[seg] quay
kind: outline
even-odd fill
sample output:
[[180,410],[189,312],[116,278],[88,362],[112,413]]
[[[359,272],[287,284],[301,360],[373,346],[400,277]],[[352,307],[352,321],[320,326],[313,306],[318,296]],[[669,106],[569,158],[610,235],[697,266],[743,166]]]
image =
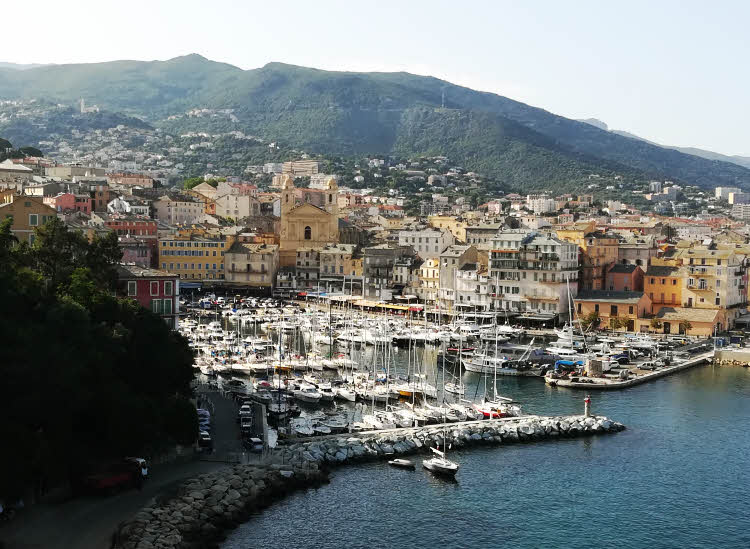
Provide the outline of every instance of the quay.
[[663,367],[657,370],[638,374],[634,377],[622,380],[614,378],[596,378],[572,375],[568,379],[558,378],[545,378],[547,384],[551,386],[590,390],[612,390],[629,388],[650,381],[709,362],[713,359],[714,352],[712,351],[695,356],[692,358],[674,365]]

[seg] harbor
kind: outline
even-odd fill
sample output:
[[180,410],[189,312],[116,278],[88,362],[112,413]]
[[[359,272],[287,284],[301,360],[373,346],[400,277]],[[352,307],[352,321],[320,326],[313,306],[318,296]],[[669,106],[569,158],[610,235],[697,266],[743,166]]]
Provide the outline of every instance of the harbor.
[[[612,332],[587,333],[573,325],[541,331],[510,324],[499,315],[481,314],[455,315],[449,324],[429,320],[417,309],[401,316],[368,311],[353,307],[334,310],[331,303],[325,304],[250,298],[231,302],[204,299],[192,306],[190,315],[182,320],[180,329],[195,353],[195,368],[200,381],[232,397],[239,405],[238,420],[244,437],[268,449],[286,441],[337,434],[387,430],[446,423],[450,424],[524,415],[523,403],[504,392],[508,377],[528,377],[558,388],[603,390],[625,389],[711,361],[713,342],[682,336],[671,338]],[[202,422],[205,438],[210,439],[210,419]]]

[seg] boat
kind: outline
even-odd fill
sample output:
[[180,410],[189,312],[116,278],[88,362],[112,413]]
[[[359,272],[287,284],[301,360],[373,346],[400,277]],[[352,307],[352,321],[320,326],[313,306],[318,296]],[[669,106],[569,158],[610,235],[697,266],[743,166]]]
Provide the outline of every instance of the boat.
[[356,398],[356,393],[348,388],[343,387],[339,387],[335,389],[335,398],[342,400],[351,402],[355,402]]
[[434,457],[423,461],[423,467],[433,473],[453,477],[455,476],[459,469],[459,465],[445,457],[445,453],[435,448],[430,448],[435,455]]
[[415,469],[415,465],[412,461],[404,459],[394,459],[388,461],[388,464],[395,467],[413,470]]
[[294,391],[294,395],[295,399],[303,402],[312,403],[316,403],[320,401],[322,396],[320,392],[313,386],[309,385],[305,385]]
[[451,383],[445,383],[444,388],[445,392],[461,396],[463,396],[465,391],[463,386],[459,384]]

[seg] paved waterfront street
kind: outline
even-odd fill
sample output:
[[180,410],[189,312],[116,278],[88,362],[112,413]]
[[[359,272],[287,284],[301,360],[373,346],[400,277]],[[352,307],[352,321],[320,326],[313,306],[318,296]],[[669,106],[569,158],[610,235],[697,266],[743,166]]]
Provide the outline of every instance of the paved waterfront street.
[[0,529],[0,539],[5,544],[2,549],[105,549],[110,547],[111,536],[119,524],[134,514],[152,498],[160,494],[166,494],[184,479],[225,466],[223,463],[195,461],[182,464],[152,467],[151,478],[144,486],[142,491],[130,490],[111,497],[82,497],[60,504],[41,504],[33,507],[10,524]]
[[224,397],[218,391],[198,391],[213,403],[212,413],[214,421],[212,434],[215,446],[214,453],[186,463],[158,465],[151,468],[150,479],[140,492],[131,489],[110,497],[83,497],[59,504],[41,504],[31,508],[0,529],[1,549],[109,549],[112,534],[120,523],[129,518],[156,496],[168,494],[185,479],[226,466],[226,457],[241,451],[241,445],[238,436],[239,429],[235,423],[236,405],[232,400]]

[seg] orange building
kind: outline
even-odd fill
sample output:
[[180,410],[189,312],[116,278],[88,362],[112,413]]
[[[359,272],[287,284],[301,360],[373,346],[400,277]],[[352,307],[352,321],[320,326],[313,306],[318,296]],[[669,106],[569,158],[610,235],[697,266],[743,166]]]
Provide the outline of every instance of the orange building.
[[649,297],[652,303],[652,313],[657,314],[664,306],[673,307],[681,307],[682,303],[682,278],[679,268],[671,266],[660,266],[650,265],[647,270],[644,277],[644,291]]
[[578,296],[574,300],[577,316],[581,318],[593,313],[597,313],[600,319],[599,327],[610,327],[612,322],[616,318],[626,318],[628,322],[627,331],[643,330],[644,325],[648,330],[649,322],[646,318],[651,310],[651,301],[644,292],[623,291],[584,290],[578,292]]

